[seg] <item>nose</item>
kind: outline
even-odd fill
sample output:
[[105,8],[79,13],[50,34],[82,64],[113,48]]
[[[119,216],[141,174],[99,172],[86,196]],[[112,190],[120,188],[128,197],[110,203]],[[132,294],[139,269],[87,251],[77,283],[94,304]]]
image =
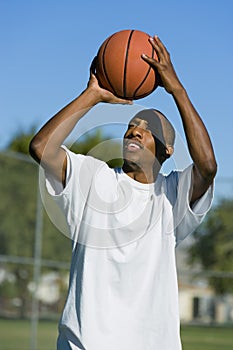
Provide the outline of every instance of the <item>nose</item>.
[[142,137],[142,128],[141,128],[137,126],[136,126],[131,130],[131,134],[133,137],[137,137],[141,139]]

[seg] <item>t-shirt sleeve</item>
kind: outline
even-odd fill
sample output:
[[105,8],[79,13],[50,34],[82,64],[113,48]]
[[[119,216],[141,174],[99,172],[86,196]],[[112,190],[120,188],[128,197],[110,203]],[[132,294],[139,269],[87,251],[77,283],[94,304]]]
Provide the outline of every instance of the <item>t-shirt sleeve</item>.
[[200,225],[211,206],[213,199],[213,191],[214,185],[212,184],[204,194],[190,207],[190,192],[192,184],[192,173],[193,165],[191,165],[183,171],[172,172],[172,174],[168,177],[167,186],[167,192],[173,207],[173,220],[174,230],[176,238],[176,245],[177,245],[186,238],[185,237],[191,233]]
[[70,238],[77,241],[77,237],[76,237],[80,223],[82,219],[83,212],[91,184],[93,175],[97,160],[91,157],[73,153],[64,146],[63,147],[66,152],[67,159],[66,184],[64,188],[61,182],[57,181],[51,174],[46,172],[42,168],[40,175],[40,186],[43,203],[48,215],[55,226],[62,232]]

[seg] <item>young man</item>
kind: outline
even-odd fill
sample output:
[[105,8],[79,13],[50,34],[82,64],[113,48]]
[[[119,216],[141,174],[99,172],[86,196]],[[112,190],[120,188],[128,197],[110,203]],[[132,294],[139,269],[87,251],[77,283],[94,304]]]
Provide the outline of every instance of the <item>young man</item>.
[[130,103],[101,88],[92,69],[87,87],[83,93],[47,122],[32,140],[30,147],[31,154],[45,170],[48,191],[55,202],[60,206],[66,218],[73,244],[69,291],[59,328],[58,349],[113,350],[180,350],[178,294],[175,260],[175,246],[199,225],[210,206],[212,198],[212,185],[216,170],[216,162],[210,139],[202,120],[193,106],[171,63],[170,56],[160,39],[156,36],[149,41],[158,54],[158,62],[142,53],[142,57],[159,75],[161,84],[168,93],[172,95],[180,113],[189,149],[193,164],[183,171],[174,171],[168,176],[164,176],[159,173],[162,163],[173,154],[174,136],[174,128],[162,113],[154,109],[141,111],[131,120],[124,137],[123,148],[124,163],[122,169],[111,169],[104,163],[94,158],[74,154],[61,145],[84,114],[99,102],[118,103]]

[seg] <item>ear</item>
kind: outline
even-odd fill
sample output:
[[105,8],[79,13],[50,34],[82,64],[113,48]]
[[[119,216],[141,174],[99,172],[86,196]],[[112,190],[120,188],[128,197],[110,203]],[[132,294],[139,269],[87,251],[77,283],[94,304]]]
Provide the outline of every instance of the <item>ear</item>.
[[167,158],[170,158],[174,152],[174,147],[172,146],[166,146],[166,154]]
[[161,165],[168,159],[171,157],[174,151],[174,150],[173,146],[166,146],[165,148],[165,145],[162,153],[162,154],[159,155],[159,153],[157,157]]

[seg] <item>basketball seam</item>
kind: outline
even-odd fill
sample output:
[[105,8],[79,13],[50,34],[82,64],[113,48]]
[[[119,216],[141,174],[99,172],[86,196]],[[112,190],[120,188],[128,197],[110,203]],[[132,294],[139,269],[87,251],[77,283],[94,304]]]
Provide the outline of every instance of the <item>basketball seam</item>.
[[134,30],[131,30],[128,40],[126,52],[125,57],[124,63],[125,62],[124,66],[123,83],[123,95],[125,99],[127,96],[127,89],[126,82],[127,84],[126,77],[127,71],[128,55],[129,48],[131,40]]
[[111,36],[110,36],[104,48],[103,55],[103,69],[105,76],[106,79],[108,83],[113,91],[113,92],[116,96],[116,92],[108,76],[106,67],[105,62],[105,54],[107,46],[109,42],[113,35]]
[[[151,69],[152,69],[150,65],[149,68],[144,78],[136,89],[132,97],[134,99],[136,96],[137,91],[139,90],[146,80],[149,74]],[[154,57],[154,49],[152,46],[152,57]],[[154,84],[152,89],[151,92],[154,90],[154,85],[155,87],[156,81],[155,84]],[[144,96],[144,94],[140,95],[136,97],[139,98],[139,96]],[[147,92],[146,95],[148,94]]]

